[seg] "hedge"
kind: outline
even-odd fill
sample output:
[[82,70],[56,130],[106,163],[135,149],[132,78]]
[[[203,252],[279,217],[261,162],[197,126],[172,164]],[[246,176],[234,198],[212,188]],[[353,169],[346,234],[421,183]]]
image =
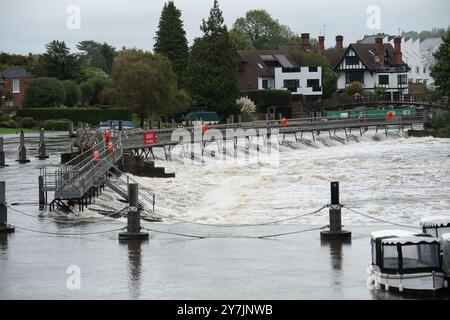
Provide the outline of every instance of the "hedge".
[[290,91],[284,90],[269,90],[260,90],[240,92],[240,97],[249,97],[257,106],[257,110],[260,112],[266,112],[266,108],[272,106],[289,106],[292,100],[292,95]]
[[80,121],[94,125],[96,125],[103,121],[110,120],[132,120],[132,112],[130,109],[120,108],[95,108],[89,107],[91,108],[26,108],[18,110],[17,115],[21,117],[30,117],[36,120],[40,121],[58,119],[67,119],[76,123]]

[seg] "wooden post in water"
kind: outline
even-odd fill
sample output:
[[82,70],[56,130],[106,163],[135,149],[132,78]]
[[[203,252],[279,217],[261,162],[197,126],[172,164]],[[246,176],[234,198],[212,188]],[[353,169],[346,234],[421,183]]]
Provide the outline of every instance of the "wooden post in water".
[[127,220],[127,232],[119,233],[119,240],[148,240],[150,235],[146,232],[141,232],[140,219],[141,219],[140,214],[139,202],[138,197],[139,192],[138,188],[138,184],[134,183],[128,185],[129,208]]
[[3,137],[0,137],[0,168],[3,168],[8,166],[5,162],[5,154],[3,148]]
[[15,232],[15,228],[12,226],[7,224],[7,213],[6,192],[5,181],[0,181],[0,233],[11,233]]
[[41,128],[40,135],[40,140],[38,150],[38,154],[36,157],[40,160],[48,159],[49,157],[46,153],[46,148],[44,134],[44,130],[45,129]]
[[15,161],[17,161],[22,164],[27,163],[31,162],[29,161],[31,160],[27,159],[26,152],[25,141],[24,134],[23,130],[21,130],[20,137],[20,143],[18,155],[18,159]]
[[351,239],[351,231],[342,230],[342,224],[341,209],[342,207],[340,203],[339,196],[339,182],[331,182],[331,204],[329,208],[329,213],[330,229],[327,231],[321,231],[321,240],[347,240]]
[[69,129],[68,127],[69,131],[68,129],[69,138],[75,137],[74,136],[74,125],[73,121],[69,121]]

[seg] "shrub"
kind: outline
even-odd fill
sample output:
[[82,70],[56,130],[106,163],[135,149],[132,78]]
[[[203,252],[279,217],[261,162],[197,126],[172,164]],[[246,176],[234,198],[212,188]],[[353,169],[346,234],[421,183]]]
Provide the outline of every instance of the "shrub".
[[0,127],[7,128],[17,128],[17,123],[13,120],[11,119],[6,121],[0,122]]
[[23,119],[22,117],[20,124],[21,122],[21,127],[23,128],[27,128],[29,129],[33,127],[35,123],[33,119],[34,118],[28,117],[24,117]]
[[48,120],[44,122],[43,127],[46,130],[65,131],[67,131],[69,128],[69,120],[65,119],[61,120]]
[[81,90],[79,86],[73,81],[69,80],[66,80],[62,82],[64,86],[66,95],[65,100],[65,105],[69,107],[73,107],[78,103],[79,103],[81,96]]
[[243,113],[252,113],[256,111],[256,106],[254,102],[250,99],[247,97],[242,97],[236,100],[236,104],[240,107],[240,111]]
[[291,92],[284,90],[257,90],[253,91],[247,91],[241,93],[241,97],[247,97],[253,101],[256,105],[259,112],[266,112],[266,108],[272,106],[289,106],[291,102],[292,98]]
[[132,113],[130,109],[120,108],[96,108],[90,107],[86,108],[82,107],[83,108],[43,108],[37,109],[33,108],[25,109],[20,109],[17,111],[19,116],[26,117],[30,117],[36,120],[42,121],[56,119],[67,119],[76,123],[80,121],[83,122],[95,125],[99,124],[99,122],[109,120],[132,120]]
[[2,122],[10,120],[10,116],[9,118],[8,114],[1,112],[0,113],[0,122]]
[[65,90],[63,84],[58,80],[54,78],[36,78],[30,82],[25,93],[24,101],[23,106],[26,108],[36,108],[53,107],[57,107],[65,102]]

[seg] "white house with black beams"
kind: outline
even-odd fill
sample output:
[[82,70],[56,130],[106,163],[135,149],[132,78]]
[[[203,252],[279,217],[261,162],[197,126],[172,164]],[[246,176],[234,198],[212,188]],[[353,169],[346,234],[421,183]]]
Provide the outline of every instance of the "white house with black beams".
[[350,44],[345,50],[343,47],[343,36],[336,36],[336,49],[326,51],[325,53],[335,71],[339,74],[337,86],[338,90],[343,90],[353,82],[357,81],[362,83],[365,90],[373,90],[378,87],[383,87],[386,93],[386,97],[395,100],[402,100],[404,95],[408,93],[408,76],[409,66],[402,60],[401,42],[400,38],[394,38],[394,48],[391,44],[383,43],[383,37],[377,37],[374,43],[362,43]]

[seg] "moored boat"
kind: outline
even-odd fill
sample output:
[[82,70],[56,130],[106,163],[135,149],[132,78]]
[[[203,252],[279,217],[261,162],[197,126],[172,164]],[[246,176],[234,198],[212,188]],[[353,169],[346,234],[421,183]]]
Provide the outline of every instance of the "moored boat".
[[377,289],[383,288],[387,290],[393,289],[402,292],[427,293],[435,293],[441,290],[446,286],[445,275],[442,270],[442,266],[440,254],[440,240],[427,234],[423,234],[400,230],[385,230],[371,233],[372,257],[372,262],[369,268],[369,282]]

